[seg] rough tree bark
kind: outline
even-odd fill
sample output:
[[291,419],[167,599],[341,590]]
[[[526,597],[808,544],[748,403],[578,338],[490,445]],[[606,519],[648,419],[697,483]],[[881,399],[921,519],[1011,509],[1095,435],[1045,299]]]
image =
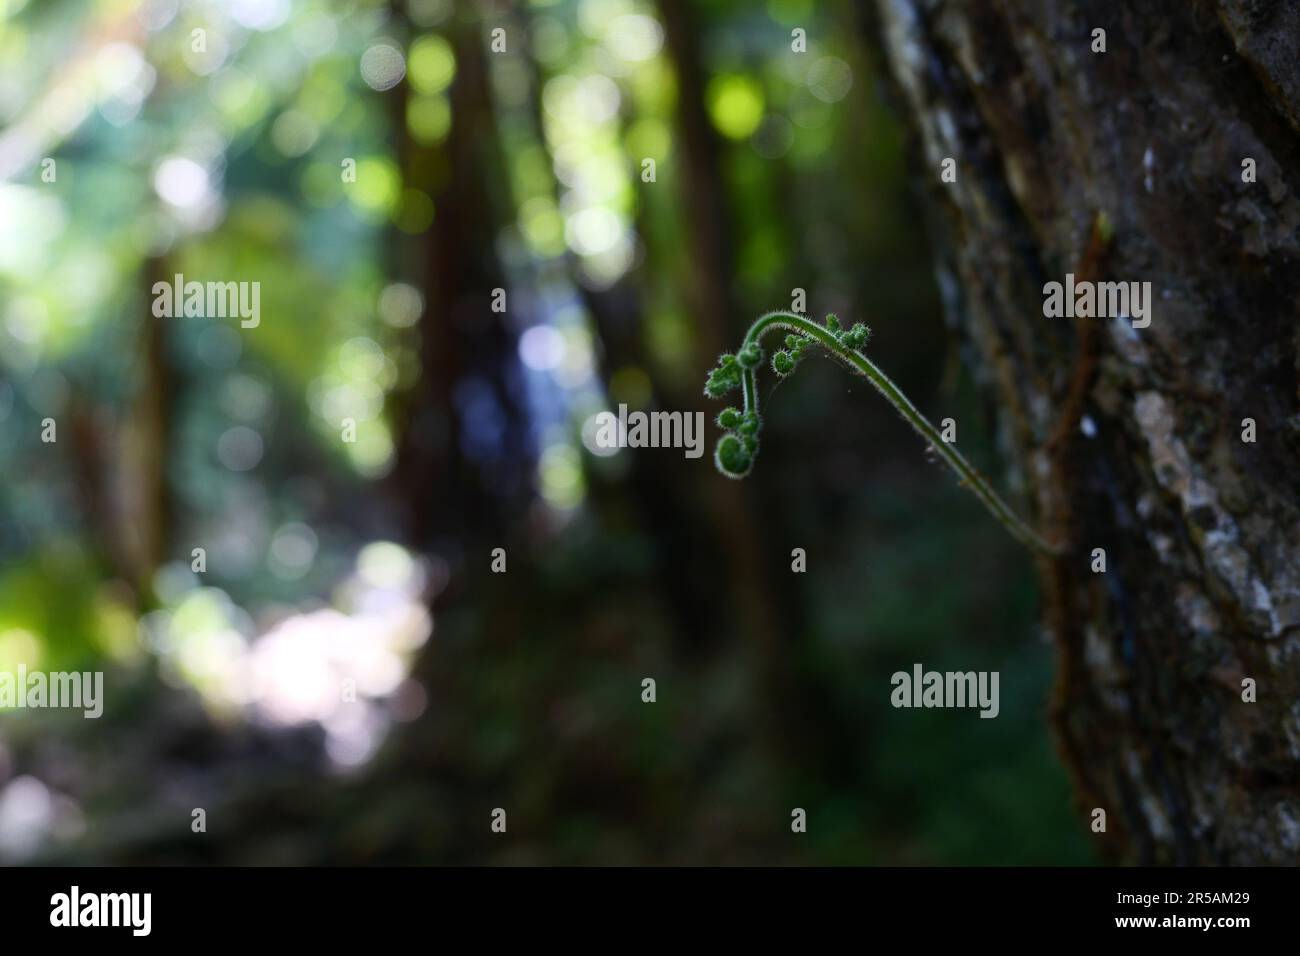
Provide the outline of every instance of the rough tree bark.
[[[1135,4],[1111,0],[879,0],[864,7],[889,60],[897,95],[917,134],[919,175],[928,189],[949,318],[963,329],[970,362],[1001,408],[1003,437],[1043,527],[1069,541],[1068,555],[1041,563],[1046,622],[1060,650],[1052,713],[1061,750],[1076,779],[1081,811],[1107,810],[1106,853],[1113,859],[1155,863],[1295,863],[1300,860],[1300,406],[1297,396],[1300,190],[1300,9],[1284,0],[1156,0]],[[1147,329],[1116,319],[1047,319],[1043,313],[1043,285],[1072,271],[1110,280],[1151,281],[1154,304]],[[940,183],[942,158],[957,159],[957,183]],[[1246,676],[1258,682],[1258,702],[1242,702]],[[1091,571],[1093,548],[1106,550],[1107,572]],[[1092,52],[1095,28],[1106,30],[1106,52]],[[1242,441],[1245,418],[1256,422],[1257,442]],[[1257,164],[1257,182],[1242,181],[1246,157]],[[1099,215],[1114,227],[1109,242],[1099,241]]]

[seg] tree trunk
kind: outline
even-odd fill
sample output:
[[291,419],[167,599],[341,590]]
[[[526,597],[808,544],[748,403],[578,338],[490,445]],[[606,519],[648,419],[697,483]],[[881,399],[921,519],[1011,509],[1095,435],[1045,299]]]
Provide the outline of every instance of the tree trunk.
[[[1152,0],[1137,5],[1112,0],[877,0],[872,25],[887,54],[900,101],[919,137],[919,177],[928,183],[941,270],[956,278],[946,305],[966,336],[969,360],[1002,409],[1003,437],[1044,529],[1068,542],[1068,554],[1041,564],[1047,625],[1059,647],[1059,676],[1051,710],[1062,752],[1076,779],[1082,813],[1106,810],[1105,852],[1117,860],[1158,863],[1297,863],[1300,855],[1300,427],[1297,395],[1300,189],[1300,10],[1283,0]],[[1067,274],[1151,283],[1150,325],[1141,329],[1125,318],[1046,318],[1043,285]],[[956,183],[940,182],[943,158],[956,159]],[[1243,701],[1243,679],[1256,681],[1258,702]],[[1105,549],[1105,573],[1093,571],[1095,548]],[[1245,441],[1243,419],[1254,419],[1257,439]],[[1244,181],[1247,158],[1254,160],[1258,181]],[[1105,52],[1094,52],[1098,28],[1105,30]]]
[[507,195],[487,65],[478,18],[460,13],[444,28],[455,54],[456,74],[448,92],[452,124],[445,143],[429,146],[415,141],[405,125],[409,86],[403,82],[390,97],[404,178],[409,185],[427,191],[437,211],[431,226],[411,240],[397,240],[400,269],[420,284],[426,306],[420,320],[420,376],[399,415],[403,420],[394,480],[400,500],[409,503],[408,538],[416,547],[450,553],[453,563],[483,541],[503,544],[510,529],[522,523],[532,499],[533,444],[519,380],[515,335],[496,296],[507,288],[505,270],[496,253],[496,235],[507,214],[493,197]]

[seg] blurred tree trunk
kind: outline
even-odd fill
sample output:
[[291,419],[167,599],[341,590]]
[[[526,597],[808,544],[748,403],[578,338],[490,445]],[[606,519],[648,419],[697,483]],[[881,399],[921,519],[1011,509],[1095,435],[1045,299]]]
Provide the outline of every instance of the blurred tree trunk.
[[[1297,395],[1300,191],[1300,9],[1282,0],[1154,0],[1141,4],[1063,0],[878,0],[869,16],[890,61],[899,99],[919,135],[918,176],[928,184],[942,270],[956,276],[947,306],[967,337],[971,364],[1002,407],[1004,436],[1045,528],[1071,542],[1067,556],[1042,563],[1047,624],[1059,648],[1059,677],[1052,711],[1062,751],[1076,778],[1082,813],[1106,809],[1105,849],[1120,860],[1166,863],[1294,863],[1300,859],[1300,423]],[[1150,281],[1153,301],[1149,328],[1118,319],[1045,319],[1042,285],[1091,270],[1104,280]],[[1114,227],[1109,244],[1084,253],[1100,214]],[[939,181],[943,157],[957,160],[957,182]],[[1258,703],[1243,702],[1243,678],[1258,682]],[[1091,571],[1093,548],[1106,549],[1106,573]],[[1256,422],[1257,442],[1242,441],[1246,418]],[[1106,52],[1093,52],[1095,28],[1105,29]],[[1242,181],[1247,157],[1257,166],[1258,182]]]
[[532,501],[533,454],[516,353],[515,333],[507,323],[510,299],[499,300],[508,283],[496,251],[499,231],[509,212],[496,199],[507,194],[480,21],[469,12],[455,16],[445,29],[455,54],[456,74],[449,91],[451,127],[444,141],[432,146],[413,139],[405,121],[411,91],[404,81],[390,98],[404,183],[431,196],[436,211],[431,227],[415,237],[397,239],[400,268],[419,286],[425,305],[420,320],[420,376],[405,402],[395,478],[401,500],[410,506],[408,533],[415,544],[455,554],[473,547],[472,537],[501,544]]
[[[139,323],[135,363],[139,384],[119,417],[84,393],[73,393],[69,410],[72,460],[81,499],[85,504],[86,533],[113,576],[129,586],[138,610],[155,607],[152,582],[155,571],[170,557],[175,519],[175,499],[167,473],[175,414],[181,390],[171,354],[171,321],[149,317]],[[150,297],[156,281],[171,282],[172,274],[164,258],[148,258],[139,276],[146,296]]]
[[695,321],[696,347],[704,371],[712,367],[719,352],[728,347],[730,327],[737,321],[736,305],[730,293],[730,280],[734,273],[726,181],[723,176],[721,143],[709,119],[705,103],[706,77],[700,52],[700,29],[686,0],[659,0],[658,5],[678,86],[675,122],[680,147],[678,163],[684,207],[690,214],[690,227],[685,230],[691,253],[689,262],[691,273],[686,292]]

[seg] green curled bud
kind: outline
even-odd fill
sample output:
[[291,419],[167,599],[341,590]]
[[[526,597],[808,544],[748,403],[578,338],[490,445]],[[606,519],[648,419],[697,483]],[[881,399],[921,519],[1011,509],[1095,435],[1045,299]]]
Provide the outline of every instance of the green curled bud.
[[742,435],[747,436],[756,436],[761,428],[761,421],[758,415],[752,411],[744,415],[736,430]]
[[800,347],[804,337],[792,333],[786,335],[784,339],[784,343],[789,350],[794,350]]
[[705,386],[705,394],[711,398],[721,398],[741,385],[738,377],[726,374],[721,370],[715,370],[709,377]]
[[840,326],[836,315],[832,313],[826,316],[825,325],[827,330],[833,333],[838,333],[841,327]]
[[741,387],[741,369],[735,356],[725,353],[720,357],[718,366],[711,372],[706,382],[704,391],[707,396],[713,398],[719,398],[733,390]]
[[751,470],[755,448],[747,448],[745,443],[733,433],[726,433],[719,441],[715,450],[715,465],[722,474],[732,478],[742,478]]
[[733,407],[727,407],[720,412],[716,420],[718,425],[725,430],[735,430],[740,424],[742,420],[742,415],[740,411]]
[[865,345],[869,338],[870,334],[870,329],[861,323],[855,323],[851,329],[844,333],[841,339],[841,343],[847,348],[854,349],[860,349]]
[[772,368],[776,374],[783,377],[791,373],[795,369],[796,360],[790,352],[782,350],[774,353],[772,359]]
[[751,342],[744,346],[737,355],[736,358],[740,365],[747,369],[755,369],[762,363],[763,357],[763,352],[756,342]]

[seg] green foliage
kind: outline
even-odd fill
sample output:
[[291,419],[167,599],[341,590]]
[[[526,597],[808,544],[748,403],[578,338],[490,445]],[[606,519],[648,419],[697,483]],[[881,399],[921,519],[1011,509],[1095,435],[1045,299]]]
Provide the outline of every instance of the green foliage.
[[121,610],[111,591],[101,586],[103,570],[91,561],[85,550],[72,541],[62,540],[50,544],[0,573],[0,671],[11,670],[19,664],[53,670],[80,666],[87,660],[101,654],[114,655],[134,645],[134,621]]

